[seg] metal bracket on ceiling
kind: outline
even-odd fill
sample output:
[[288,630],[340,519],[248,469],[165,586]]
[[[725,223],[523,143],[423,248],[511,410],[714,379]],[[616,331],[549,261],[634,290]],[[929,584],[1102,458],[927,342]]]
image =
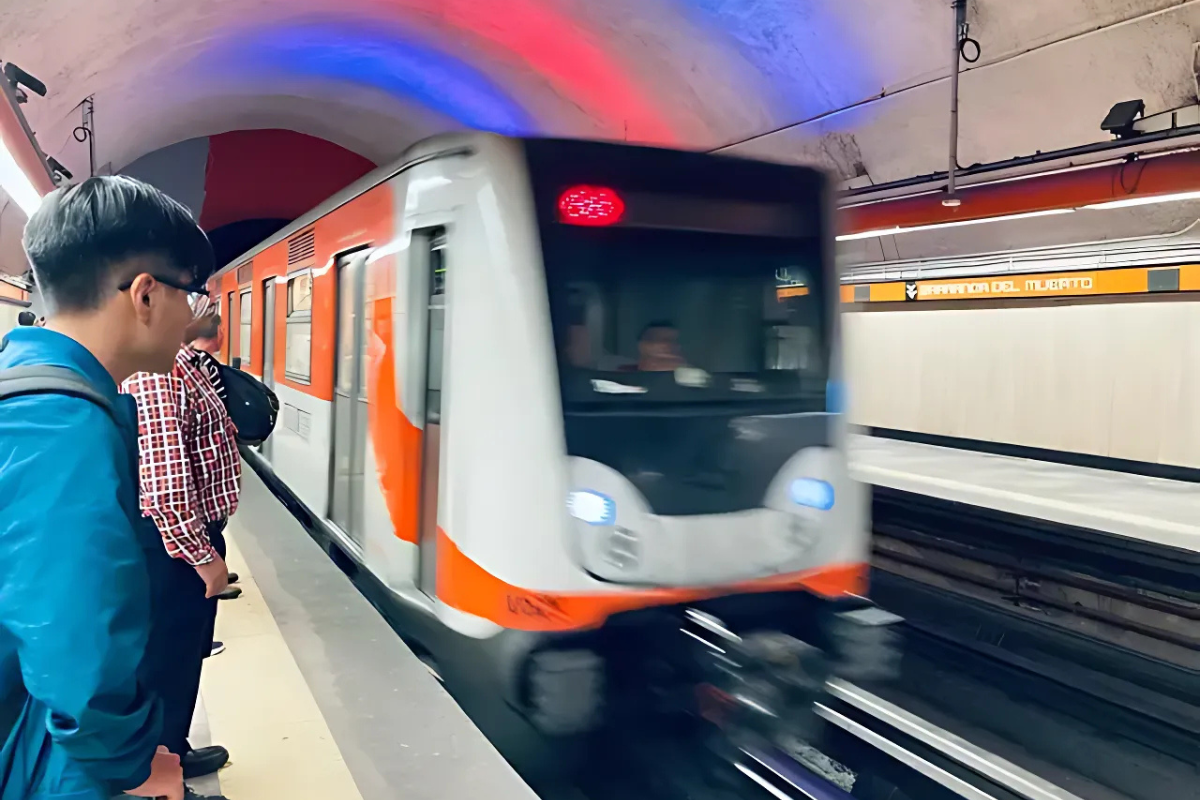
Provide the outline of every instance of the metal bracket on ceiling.
[[[950,139],[948,173],[946,196],[941,203],[948,207],[958,207],[962,202],[956,193],[956,179],[958,168],[957,158],[959,134],[959,78],[966,42],[971,41],[968,36],[969,28],[967,21],[967,0],[953,0],[952,6],[954,14],[953,37],[953,48],[951,76]],[[975,60],[979,57],[977,52]]]
[[89,95],[80,104],[82,116],[81,124],[74,129],[72,135],[76,141],[82,143],[87,142],[89,155],[89,177],[96,177],[96,169],[94,108],[94,95]]
[[3,65],[0,75],[0,102],[6,102],[10,107],[16,123],[32,148],[51,183],[57,184],[57,174],[46,155],[37,142],[36,138],[20,106],[29,100],[27,90],[41,97],[47,96],[47,87],[43,82],[11,62],[0,61]]

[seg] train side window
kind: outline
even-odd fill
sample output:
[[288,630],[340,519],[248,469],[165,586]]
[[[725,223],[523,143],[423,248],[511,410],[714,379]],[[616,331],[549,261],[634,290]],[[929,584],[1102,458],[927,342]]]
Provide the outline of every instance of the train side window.
[[308,383],[311,379],[311,335],[312,313],[312,275],[310,270],[290,277],[287,283],[287,311],[284,361],[286,377],[299,382]]
[[368,374],[367,367],[370,350],[370,344],[374,335],[373,326],[374,298],[367,296],[362,310],[363,316],[363,334],[358,361],[359,375],[359,399],[368,400],[367,386],[368,382]]
[[440,425],[443,382],[445,314],[446,308],[446,288],[445,233],[443,229],[430,230],[424,240],[428,242],[429,251],[428,348],[426,380],[426,422]]
[[239,293],[239,357],[243,367],[251,361],[251,351],[252,307],[252,290],[248,288]]
[[225,329],[224,341],[222,347],[225,364],[229,364],[232,357],[232,333],[233,321],[232,317],[234,293],[231,291],[226,294],[226,304],[227,313],[222,318],[222,324]]
[[352,259],[345,259],[340,264],[338,272],[338,334],[337,349],[338,367],[336,371],[337,391],[349,397],[353,389],[354,372],[356,320],[356,310],[355,281],[358,271]]
[[[220,320],[218,328],[224,325],[227,315],[223,310],[224,303],[224,299],[219,291],[214,294],[210,294],[212,307],[216,310],[214,312],[218,320]],[[220,344],[220,350],[215,354],[219,360],[224,357],[224,348],[222,332],[218,329],[217,339]]]

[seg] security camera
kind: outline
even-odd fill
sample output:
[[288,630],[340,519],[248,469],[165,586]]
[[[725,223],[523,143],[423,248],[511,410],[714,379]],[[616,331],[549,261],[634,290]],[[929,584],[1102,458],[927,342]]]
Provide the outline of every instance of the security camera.
[[5,62],[3,70],[4,74],[12,85],[19,90],[23,87],[42,97],[46,96],[47,88],[44,83],[11,62]]
[[59,185],[69,181],[73,178],[73,174],[56,159],[52,156],[46,156],[48,166],[55,175],[56,181]]

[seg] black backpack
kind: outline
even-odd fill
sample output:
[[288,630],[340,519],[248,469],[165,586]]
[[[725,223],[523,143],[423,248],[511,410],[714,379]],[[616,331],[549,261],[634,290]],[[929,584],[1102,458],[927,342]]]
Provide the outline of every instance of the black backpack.
[[237,438],[240,443],[252,446],[260,445],[271,435],[277,422],[279,402],[274,392],[260,381],[239,369],[222,364],[210,355],[206,354],[215,368],[223,389],[222,399],[229,414],[237,429]]

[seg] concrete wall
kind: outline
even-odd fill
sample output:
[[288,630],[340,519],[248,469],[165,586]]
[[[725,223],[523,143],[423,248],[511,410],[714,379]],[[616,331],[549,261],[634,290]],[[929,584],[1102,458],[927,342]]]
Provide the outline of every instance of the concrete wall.
[[205,201],[205,176],[209,150],[208,137],[184,141],[161,149],[142,157],[120,170],[122,174],[139,179],[159,189],[187,207],[198,221]]
[[1144,302],[1061,306],[851,312],[845,318],[851,420],[858,424],[1200,468],[1200,301],[1192,302]]

